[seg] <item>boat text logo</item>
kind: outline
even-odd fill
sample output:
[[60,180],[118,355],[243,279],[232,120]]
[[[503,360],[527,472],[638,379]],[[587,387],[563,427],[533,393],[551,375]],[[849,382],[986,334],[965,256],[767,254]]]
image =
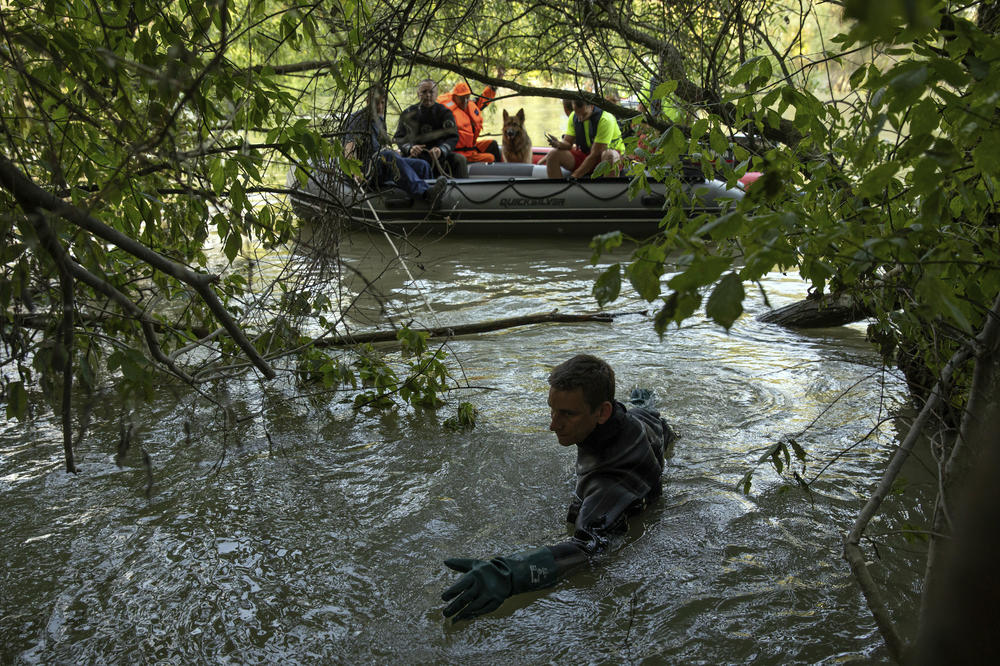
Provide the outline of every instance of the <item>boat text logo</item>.
[[500,198],[499,205],[503,208],[512,208],[530,206],[565,206],[565,199],[556,197],[546,198],[514,197],[512,198]]

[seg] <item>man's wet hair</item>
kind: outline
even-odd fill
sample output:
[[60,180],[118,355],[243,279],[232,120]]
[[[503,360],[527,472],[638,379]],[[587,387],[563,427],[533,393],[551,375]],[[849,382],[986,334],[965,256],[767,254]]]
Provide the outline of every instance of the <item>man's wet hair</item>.
[[548,382],[552,388],[562,391],[571,391],[577,388],[582,389],[584,398],[593,412],[605,401],[613,402],[615,394],[615,375],[613,369],[604,361],[594,356],[586,354],[579,354],[555,367],[548,376]]

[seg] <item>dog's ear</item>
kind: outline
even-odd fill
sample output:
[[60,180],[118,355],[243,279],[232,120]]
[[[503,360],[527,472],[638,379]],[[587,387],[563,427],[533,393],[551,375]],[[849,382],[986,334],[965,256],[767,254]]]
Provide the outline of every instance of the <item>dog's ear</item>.
[[523,123],[525,119],[525,115],[523,109],[524,108],[520,109],[519,109],[516,115],[520,122]]
[[509,119],[509,115],[505,108],[504,110],[503,108],[503,121],[506,123],[508,120]]

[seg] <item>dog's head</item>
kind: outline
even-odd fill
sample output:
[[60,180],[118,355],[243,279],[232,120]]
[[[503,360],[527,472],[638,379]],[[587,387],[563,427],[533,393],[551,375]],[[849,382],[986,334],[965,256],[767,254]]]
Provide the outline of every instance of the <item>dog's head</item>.
[[525,115],[522,107],[516,114],[510,114],[505,110],[503,110],[503,133],[506,138],[510,139],[514,139],[524,132],[524,127]]

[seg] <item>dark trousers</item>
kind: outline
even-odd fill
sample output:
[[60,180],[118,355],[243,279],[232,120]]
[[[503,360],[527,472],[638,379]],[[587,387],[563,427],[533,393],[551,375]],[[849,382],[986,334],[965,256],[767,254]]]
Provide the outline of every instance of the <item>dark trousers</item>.
[[412,196],[423,196],[428,187],[426,180],[432,178],[432,173],[430,165],[421,159],[403,157],[394,151],[385,148],[379,154],[377,160],[376,186],[381,186],[392,183]]
[[417,159],[424,162],[438,175],[442,175],[454,178],[468,178],[468,164],[466,158],[458,152],[453,152],[438,161],[440,165],[440,169],[433,165],[433,160],[429,152],[423,151]]

